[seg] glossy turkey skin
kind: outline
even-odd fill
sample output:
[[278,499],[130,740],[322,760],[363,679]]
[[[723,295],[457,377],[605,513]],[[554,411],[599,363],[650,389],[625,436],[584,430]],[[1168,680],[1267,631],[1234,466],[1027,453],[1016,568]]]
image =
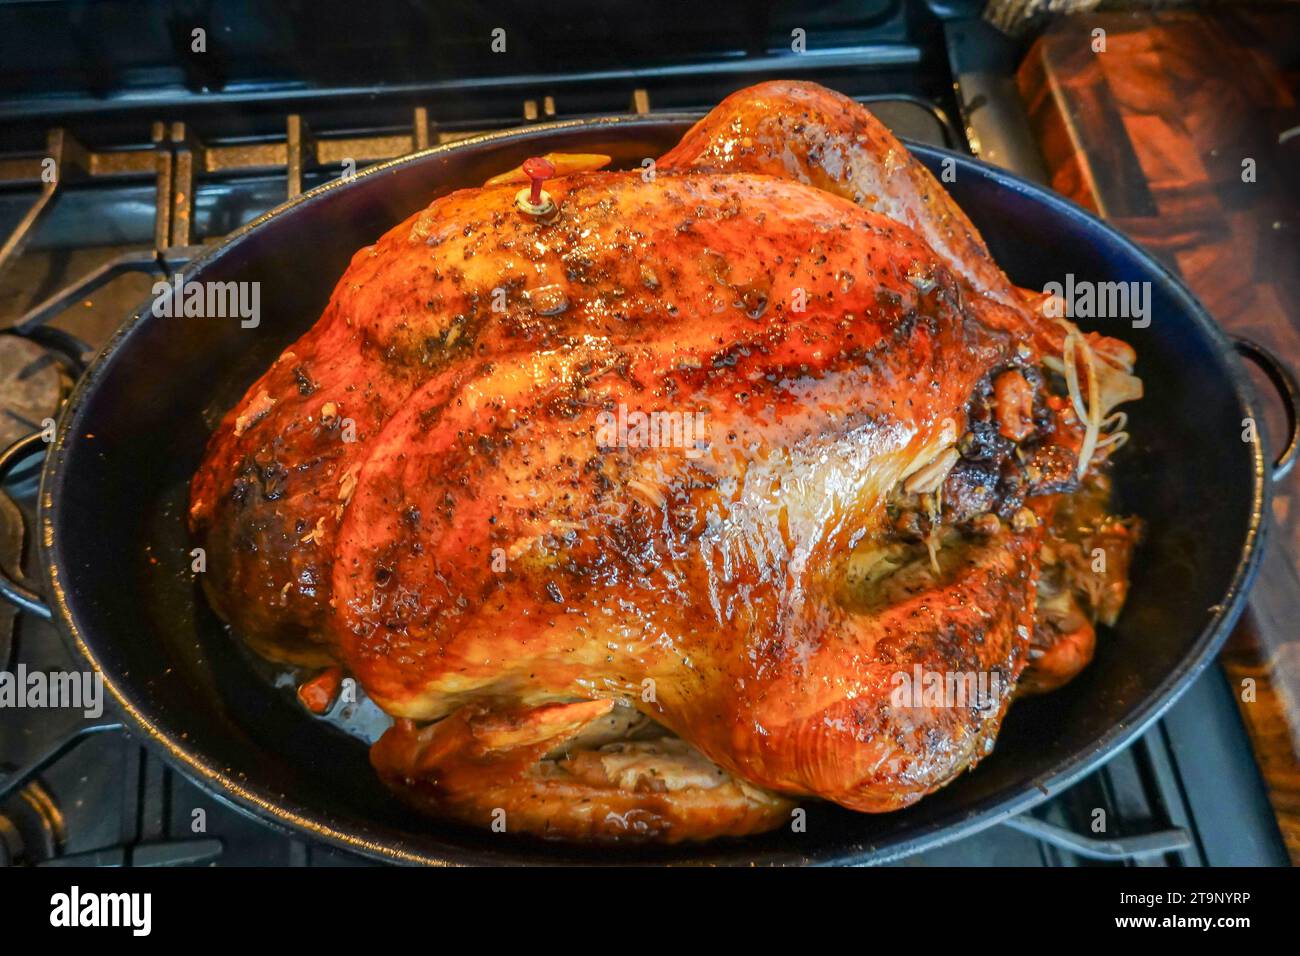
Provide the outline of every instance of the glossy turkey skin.
[[[1030,651],[1041,526],[954,542],[940,549],[937,569],[883,595],[857,576],[888,535],[885,501],[900,483],[967,430],[967,406],[982,381],[1014,365],[1036,366],[1060,329],[1035,317],[948,196],[864,109],[811,84],[765,84],[725,102],[659,163],[659,174],[585,173],[547,182],[560,213],[544,222],[514,208],[515,186],[463,190],[438,200],[357,254],[317,325],[287,351],[219,425],[192,488],[191,526],[210,556],[205,585],[217,610],[266,655],[298,662],[342,661],[398,723],[371,755],[382,777],[415,805],[484,826],[505,806],[515,828],[574,839],[703,839],[779,826],[791,805],[777,794],[818,796],[866,812],[907,806],[975,764],[990,749],[1011,694],[989,707],[900,705],[893,697],[900,673],[990,674],[1014,688]],[[550,750],[581,730],[579,717],[613,699],[630,703],[690,743],[727,775],[720,786],[663,792],[662,781],[610,784],[591,774],[592,753],[563,758],[587,777],[557,775]],[[690,417],[704,426],[686,447],[609,440],[604,426],[626,412]],[[550,727],[555,735],[499,751],[502,729]],[[1051,497],[1027,502],[1046,520]]]
[[[560,219],[545,227],[515,216],[484,232],[510,197],[484,192],[478,218],[465,206],[416,221],[411,234],[457,261],[475,234],[489,236],[476,254],[499,264],[525,246],[543,283],[560,285],[580,330],[584,289],[620,289],[640,298],[612,336],[494,356],[490,366],[450,369],[410,397],[371,444],[340,528],[334,578],[343,656],[381,707],[398,716],[431,720],[472,701],[503,700],[533,705],[594,695],[639,699],[648,678],[655,698],[641,706],[721,765],[759,786],[826,797],[859,809],[884,809],[908,803],[971,763],[1000,716],[950,710],[926,715],[904,731],[887,705],[891,675],[918,663],[936,671],[998,671],[1012,682],[1023,663],[1027,617],[1032,540],[1013,539],[953,572],[952,595],[875,614],[856,613],[840,599],[846,557],[880,530],[885,495],[963,426],[964,405],[977,379],[1011,355],[1007,337],[984,327],[944,265],[907,229],[821,192],[782,181],[747,176],[660,178],[653,184],[611,174],[559,186]],[[704,415],[707,448],[601,447],[598,416],[620,407]],[[804,289],[806,311],[793,312],[790,291]],[[609,330],[608,302],[594,311]],[[565,261],[584,263],[575,281]]]
[[[612,751],[598,749],[582,739],[614,709],[614,701],[606,699],[540,705],[535,707],[467,704],[439,722],[422,726],[402,718],[372,747],[371,760],[381,777],[404,800],[422,810],[476,825],[505,824],[509,829],[576,841],[616,842],[634,840],[672,842],[709,837],[747,834],[772,829],[791,817],[792,800],[760,790],[718,769],[679,738],[615,744]],[[565,751],[560,759],[545,759],[558,748]]]
[[781,80],[758,84],[730,95],[704,117],[658,163],[659,168],[688,168],[706,172],[740,172],[766,174],[810,184],[910,227],[974,289],[1008,305],[1018,304],[1017,290],[994,261],[975,226],[936,180],[871,112],[844,95],[812,83]]
[[811,185],[911,227],[972,292],[989,298],[1007,308],[987,316],[988,320],[1034,343],[1038,349],[1059,352],[1063,338],[1060,325],[1043,321],[1037,307],[1042,294],[1017,288],[996,263],[978,230],[939,182],[871,112],[848,97],[815,83],[779,80],[757,84],[730,95],[689,130],[680,143],[658,160],[657,168],[772,175]]
[[342,503],[339,493],[345,476],[364,459],[366,445],[402,401],[447,359],[448,349],[436,339],[453,325],[445,316],[430,324],[430,355],[414,362],[393,352],[392,338],[440,304],[423,258],[404,254],[408,222],[357,253],[319,321],[263,374],[222,420],[210,438],[204,462],[191,484],[190,526],[209,554],[203,585],[215,609],[267,657],[299,663],[326,663],[334,659],[331,606],[334,541]]
[[[654,716],[754,783],[878,810],[910,801],[965,767],[998,718],[957,715],[950,735],[930,728],[894,745],[903,759],[883,771],[877,741],[890,718],[881,696],[898,664],[1017,673],[1023,659],[1012,614],[966,612],[946,621],[900,608],[901,620],[849,613],[834,598],[845,554],[877,531],[884,494],[957,430],[973,383],[1010,354],[1007,336],[985,328],[949,271],[911,231],[818,190],[764,177],[597,174],[552,184],[561,216],[547,225],[514,212],[510,188],[454,193],[357,256],[321,323],[260,381],[222,426],[231,438],[264,391],[278,400],[238,438],[273,450],[295,439],[313,450],[310,466],[289,471],[284,496],[209,497],[202,474],[193,496],[262,520],[316,567],[333,567],[334,620],[321,626],[371,695],[394,715],[432,719],[472,699],[530,702],[640,693],[644,679],[655,680]],[[599,448],[596,416],[621,404],[632,410],[704,413],[707,449]],[[1030,574],[1013,559],[1027,544],[977,568],[965,604],[1024,608]],[[358,442],[347,443],[319,419],[327,401],[357,419]],[[504,286],[521,304],[503,314],[490,310],[491,290]],[[492,570],[496,547],[507,556],[505,572]],[[802,288],[805,312],[793,312],[793,290]],[[376,432],[374,422],[392,405],[398,408]],[[324,535],[301,541],[323,519]],[[299,368],[315,387],[299,388]]]

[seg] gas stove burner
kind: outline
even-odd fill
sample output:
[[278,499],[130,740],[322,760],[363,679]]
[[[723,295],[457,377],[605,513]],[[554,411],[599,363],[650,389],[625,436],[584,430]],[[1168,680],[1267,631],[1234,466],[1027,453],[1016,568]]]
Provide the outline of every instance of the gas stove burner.
[[[33,781],[0,806],[0,866],[35,865],[57,858],[65,839],[63,816],[55,800],[39,781]],[[6,764],[5,771],[10,773],[14,768]]]
[[2,334],[0,338],[0,447],[6,447],[25,435],[42,429],[48,421],[56,417],[59,407],[73,384],[65,356],[33,339],[13,334]]

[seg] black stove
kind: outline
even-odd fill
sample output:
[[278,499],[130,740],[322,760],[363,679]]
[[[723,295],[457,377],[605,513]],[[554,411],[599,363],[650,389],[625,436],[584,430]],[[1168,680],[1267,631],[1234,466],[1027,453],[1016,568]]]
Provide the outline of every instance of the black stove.
[[[0,64],[0,242],[0,442],[7,444],[49,420],[92,354],[159,280],[190,260],[198,248],[300,192],[374,162],[490,129],[619,112],[699,111],[755,79],[798,74],[857,97],[906,139],[974,153],[1040,182],[1045,178],[1011,82],[1018,48],[973,17],[980,3],[915,4],[875,0],[792,12],[785,5],[717,3],[680,21],[650,5],[618,24],[602,4],[502,5],[500,16],[468,3],[369,5],[289,2],[269,11],[223,2],[163,5],[128,2],[0,4],[0,34],[10,49]],[[970,837],[897,861],[898,865],[1183,866],[1286,863],[1285,853],[1229,687],[1218,668],[1210,668],[1145,736],[1080,782],[1031,811]],[[98,718],[70,710],[0,708],[0,863],[12,865],[353,865],[365,860],[270,829],[204,792],[127,734],[108,705]],[[0,671],[74,672],[79,665],[47,621],[0,605]],[[17,508],[0,496],[0,563],[12,569],[31,561],[36,462],[5,486]],[[501,28],[507,52],[496,61],[490,45]],[[42,178],[49,157],[57,158],[58,181]]]

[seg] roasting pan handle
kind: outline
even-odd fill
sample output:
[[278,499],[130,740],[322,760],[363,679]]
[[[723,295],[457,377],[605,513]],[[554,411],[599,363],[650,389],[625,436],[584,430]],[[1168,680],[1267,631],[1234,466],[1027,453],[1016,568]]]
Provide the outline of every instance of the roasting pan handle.
[[1234,337],[1235,350],[1258,367],[1272,383],[1282,400],[1287,420],[1288,439],[1284,448],[1272,466],[1271,477],[1274,482],[1281,480],[1290,472],[1295,463],[1300,437],[1300,386],[1289,368],[1264,347],[1247,338]]
[[[52,612],[41,596],[29,588],[18,582],[7,569],[0,568],[0,596],[11,604],[21,609],[35,614],[47,620],[52,619]],[[13,468],[30,456],[37,446],[44,444],[43,433],[38,431],[21,438],[0,453],[0,482],[4,481]]]

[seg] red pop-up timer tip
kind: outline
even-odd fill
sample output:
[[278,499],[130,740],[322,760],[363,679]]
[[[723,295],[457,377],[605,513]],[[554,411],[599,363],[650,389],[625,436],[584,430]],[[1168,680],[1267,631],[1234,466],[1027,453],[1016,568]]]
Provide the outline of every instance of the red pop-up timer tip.
[[531,157],[523,162],[522,170],[531,180],[531,187],[530,200],[535,206],[541,203],[541,197],[542,185],[545,180],[555,175],[555,168],[553,164],[543,157]]

